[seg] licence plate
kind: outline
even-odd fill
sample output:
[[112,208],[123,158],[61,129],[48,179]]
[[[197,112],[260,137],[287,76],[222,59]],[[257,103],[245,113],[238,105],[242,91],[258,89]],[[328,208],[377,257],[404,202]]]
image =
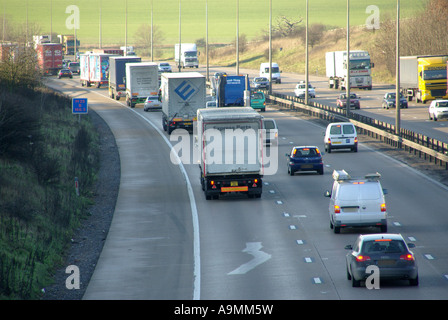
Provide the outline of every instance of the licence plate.
[[377,263],[378,266],[392,266],[396,264],[396,261],[394,260],[379,260]]
[[332,144],[341,144],[341,141],[333,141]]
[[193,123],[191,122],[184,122],[184,125],[191,125]]
[[233,187],[238,186],[238,181],[231,181],[230,186]]
[[300,166],[302,167],[300,168],[306,169],[313,168],[313,165],[311,164],[305,164]]

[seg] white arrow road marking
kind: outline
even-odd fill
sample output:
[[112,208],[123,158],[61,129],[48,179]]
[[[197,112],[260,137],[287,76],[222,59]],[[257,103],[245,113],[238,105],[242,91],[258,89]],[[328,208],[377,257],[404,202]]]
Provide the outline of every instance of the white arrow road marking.
[[265,262],[271,258],[271,255],[259,250],[262,248],[261,242],[246,242],[246,248],[241,252],[246,252],[254,257],[252,260],[242,265],[236,269],[228,273],[228,275],[245,274],[259,265]]

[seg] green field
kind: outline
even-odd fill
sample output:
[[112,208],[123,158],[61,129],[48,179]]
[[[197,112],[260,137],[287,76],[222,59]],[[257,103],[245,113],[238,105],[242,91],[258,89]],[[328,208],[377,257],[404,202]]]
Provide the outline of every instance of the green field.
[[[8,19],[16,23],[25,23],[28,14],[28,23],[38,23],[43,33],[49,33],[51,25],[53,32],[60,34],[73,34],[73,29],[67,29],[66,22],[71,13],[66,13],[67,7],[75,3],[80,12],[78,36],[82,45],[89,44],[95,45],[99,43],[100,13],[101,8],[102,45],[125,45],[125,0],[2,0],[1,8]],[[179,41],[179,0],[131,0],[127,0],[127,44],[133,46],[135,32],[143,23],[150,24],[151,10],[151,2],[153,1],[153,24],[163,32],[164,44],[168,45]],[[228,43],[236,38],[236,8],[237,0],[208,0],[209,43]],[[269,0],[239,0],[239,33],[246,35],[249,40],[261,35],[263,30],[268,30],[269,22]],[[181,0],[182,42],[193,42],[206,36],[206,0]],[[309,0],[309,23],[322,23],[326,25],[344,27],[346,23],[346,0]],[[350,0],[350,25],[363,25],[370,14],[365,11],[370,4],[379,7],[380,20],[395,16],[396,0]],[[306,0],[272,0],[272,20],[274,25],[278,17],[285,16],[292,20],[299,20],[305,17]],[[401,0],[401,16],[406,17],[421,9],[425,0]]]

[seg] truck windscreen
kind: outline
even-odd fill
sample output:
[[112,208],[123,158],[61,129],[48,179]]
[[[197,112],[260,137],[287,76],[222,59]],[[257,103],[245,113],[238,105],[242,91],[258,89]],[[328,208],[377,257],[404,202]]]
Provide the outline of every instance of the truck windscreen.
[[445,69],[442,69],[438,70],[425,70],[423,74],[423,80],[440,80],[447,79],[447,70]]
[[371,66],[370,63],[370,59],[361,59],[359,60],[350,60],[350,70],[369,70]]

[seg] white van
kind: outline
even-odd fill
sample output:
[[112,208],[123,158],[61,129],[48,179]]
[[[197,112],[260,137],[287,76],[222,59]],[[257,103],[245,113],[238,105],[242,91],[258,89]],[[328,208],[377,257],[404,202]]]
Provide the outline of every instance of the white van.
[[351,151],[358,152],[358,143],[357,132],[355,126],[350,122],[338,122],[336,123],[331,123],[328,125],[324,134],[324,143],[326,152],[331,153],[331,149],[351,149]]
[[[272,63],[272,82],[279,83],[281,83],[281,72],[277,63]],[[270,64],[268,63],[261,63],[260,66],[260,72],[259,76],[262,77],[266,77],[268,80],[269,78],[269,70]]]
[[387,233],[387,213],[385,199],[386,190],[382,188],[380,181],[380,173],[368,174],[361,178],[353,178],[344,170],[334,170],[333,175],[334,181],[332,191],[326,191],[325,196],[330,198],[329,208],[330,224],[330,228],[334,230],[334,233],[340,233],[340,228],[351,227],[379,227],[383,233]]

